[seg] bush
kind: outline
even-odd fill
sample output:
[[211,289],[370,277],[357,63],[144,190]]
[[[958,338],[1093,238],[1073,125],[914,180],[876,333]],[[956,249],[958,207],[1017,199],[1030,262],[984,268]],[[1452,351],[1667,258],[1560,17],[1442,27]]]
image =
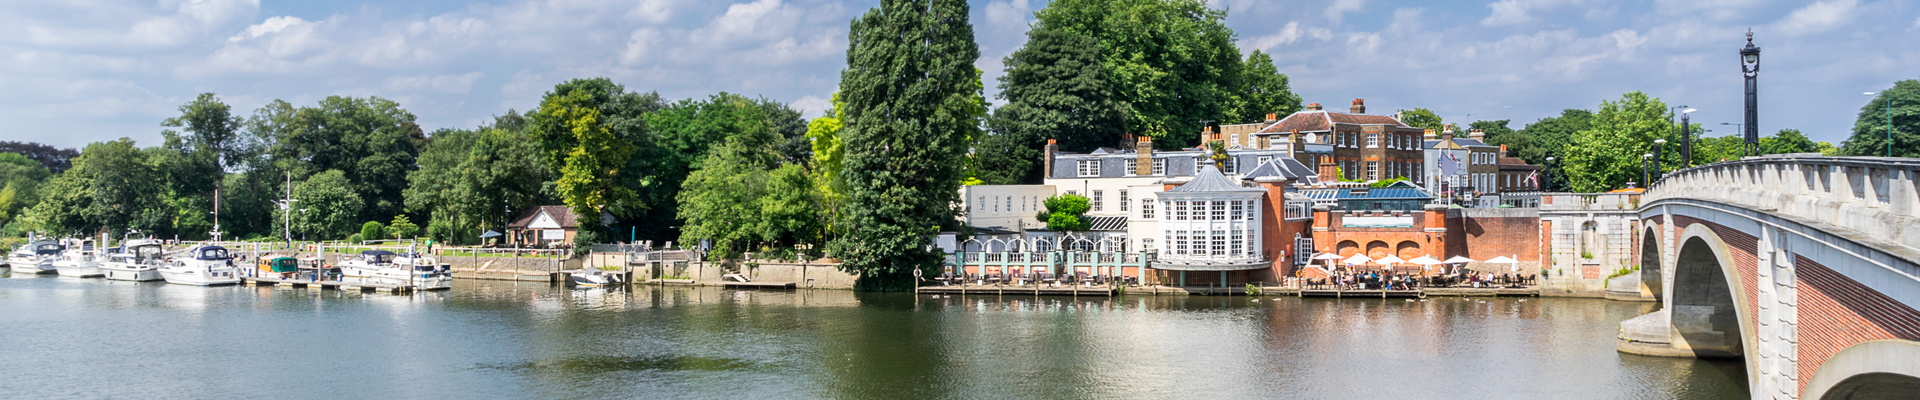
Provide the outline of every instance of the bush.
[[429,238],[437,242],[453,244],[453,227],[445,221],[435,220],[430,223],[427,229],[427,233]]
[[386,230],[387,236],[392,238],[399,239],[413,238],[417,236],[420,230],[418,226],[410,222],[407,216],[403,215],[396,215]]
[[361,244],[362,240],[362,235],[356,233],[356,234],[351,235],[346,239],[347,243],[352,244]]
[[384,237],[386,233],[385,226],[379,222],[375,221],[369,221],[363,225],[358,236],[361,241],[372,240],[376,240]]

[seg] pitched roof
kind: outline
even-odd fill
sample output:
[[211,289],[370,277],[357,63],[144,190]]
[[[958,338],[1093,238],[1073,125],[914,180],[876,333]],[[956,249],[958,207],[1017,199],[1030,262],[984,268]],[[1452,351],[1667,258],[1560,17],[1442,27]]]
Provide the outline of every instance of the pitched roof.
[[553,218],[558,225],[564,229],[569,228],[577,228],[576,217],[567,206],[561,205],[545,205],[526,210],[521,216],[508,224],[508,228],[526,228],[543,212]]
[[1228,192],[1251,191],[1260,192],[1265,190],[1243,187],[1233,180],[1228,178],[1210,163],[1203,163],[1202,167],[1190,181],[1165,192]]
[[1303,180],[1308,177],[1317,177],[1317,173],[1297,160],[1292,158],[1283,157],[1263,163],[1242,175],[1242,179],[1252,179],[1264,177],[1279,177],[1292,180]]
[[1289,133],[1295,131],[1306,132],[1329,131],[1334,124],[1372,125],[1386,125],[1404,128],[1412,128],[1391,116],[1364,114],[1352,114],[1321,110],[1296,112],[1258,132],[1259,133]]

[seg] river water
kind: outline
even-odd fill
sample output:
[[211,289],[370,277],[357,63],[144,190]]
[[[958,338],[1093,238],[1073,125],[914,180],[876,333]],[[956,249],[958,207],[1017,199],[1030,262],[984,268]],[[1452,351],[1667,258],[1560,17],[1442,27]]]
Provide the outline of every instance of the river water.
[[11,398],[193,398],[226,397],[319,398],[985,398],[1378,398],[1729,399],[1746,397],[1742,364],[1626,355],[1613,351],[1617,322],[1647,312],[1650,304],[1550,298],[1392,300],[1128,296],[1112,298],[929,296],[821,291],[737,291],[695,287],[576,289],[528,283],[457,281],[453,290],[405,296],[299,289],[188,286],[35,276],[0,278],[0,396]]

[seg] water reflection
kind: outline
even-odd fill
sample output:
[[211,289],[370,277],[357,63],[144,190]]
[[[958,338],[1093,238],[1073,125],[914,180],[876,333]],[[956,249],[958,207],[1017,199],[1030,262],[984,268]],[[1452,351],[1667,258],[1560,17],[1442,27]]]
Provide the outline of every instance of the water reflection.
[[[17,278],[0,281],[0,320],[27,338],[0,355],[0,369],[20,372],[0,390],[20,397],[285,396],[281,389],[223,377],[259,375],[260,371],[296,371],[312,396],[493,397],[1106,398],[1176,397],[1283,398],[1485,397],[1490,398],[1744,398],[1741,364],[1630,356],[1612,351],[1616,322],[1646,312],[1647,304],[1565,299],[1321,299],[1216,297],[1063,297],[929,296],[821,291],[742,291],[700,287],[569,288],[537,283],[457,281],[451,291],[396,295],[350,291],[231,286],[211,288],[145,283]],[[96,379],[127,367],[150,373],[112,375],[126,385],[98,385]],[[139,338],[139,346],[101,346],[125,338]]]

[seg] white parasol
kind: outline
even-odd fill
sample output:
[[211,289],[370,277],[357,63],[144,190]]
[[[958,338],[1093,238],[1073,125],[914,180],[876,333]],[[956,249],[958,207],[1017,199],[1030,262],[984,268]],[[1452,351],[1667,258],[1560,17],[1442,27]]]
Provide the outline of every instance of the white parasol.
[[1499,256],[1497,257],[1486,261],[1487,263],[1500,264],[1510,264],[1514,272],[1519,272],[1518,262],[1517,260],[1504,256]]
[[1405,260],[1400,258],[1394,255],[1388,255],[1387,257],[1377,260],[1378,263],[1386,265],[1388,269],[1392,269],[1392,266],[1398,264],[1407,262]]
[[1356,264],[1365,264],[1373,261],[1372,259],[1363,254],[1356,254],[1351,257],[1344,260],[1344,263],[1349,265]]
[[1431,266],[1435,264],[1440,264],[1441,262],[1428,256],[1423,255],[1407,261],[1409,263],[1421,265],[1426,270],[1431,270]]

